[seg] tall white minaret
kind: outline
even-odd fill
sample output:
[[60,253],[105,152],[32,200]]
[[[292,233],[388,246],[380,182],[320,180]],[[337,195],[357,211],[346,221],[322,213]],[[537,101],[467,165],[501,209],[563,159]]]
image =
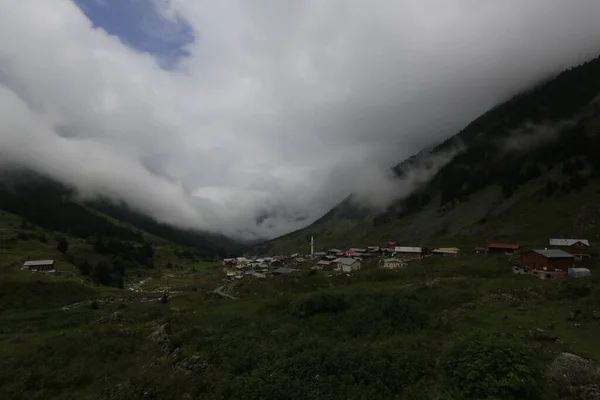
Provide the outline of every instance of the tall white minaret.
[[314,238],[315,237],[311,236],[311,258],[315,257],[314,256]]

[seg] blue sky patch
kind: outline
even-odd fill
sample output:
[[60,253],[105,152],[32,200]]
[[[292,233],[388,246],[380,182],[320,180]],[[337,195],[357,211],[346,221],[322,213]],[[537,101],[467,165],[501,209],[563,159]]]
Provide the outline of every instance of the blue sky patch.
[[132,48],[149,53],[155,56],[163,68],[169,69],[175,66],[180,59],[189,55],[185,49],[186,45],[194,41],[193,30],[186,21],[179,19],[173,21],[164,18],[157,10],[150,0],[74,0],[75,4],[79,7],[92,22],[94,26],[102,28],[112,35],[119,37],[122,42]]

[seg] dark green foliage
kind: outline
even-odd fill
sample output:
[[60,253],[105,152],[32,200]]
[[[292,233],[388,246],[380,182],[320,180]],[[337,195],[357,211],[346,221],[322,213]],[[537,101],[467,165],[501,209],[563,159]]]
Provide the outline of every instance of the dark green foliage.
[[113,281],[113,277],[111,273],[110,267],[104,262],[100,260],[93,268],[90,275],[94,283],[107,286],[111,285]]
[[308,317],[316,314],[325,313],[339,313],[345,311],[348,307],[349,304],[344,295],[333,293],[318,293],[300,300],[295,304],[293,312],[297,315],[303,317]]
[[21,231],[16,234],[16,238],[22,240],[29,240],[29,235],[25,232]]
[[168,296],[166,292],[163,292],[161,299],[161,303],[165,304],[168,303]]
[[45,235],[43,234],[38,234],[37,237],[38,241],[40,241],[42,243],[47,243],[47,240]]
[[87,259],[83,259],[76,263],[76,266],[79,271],[83,276],[87,276],[91,274],[93,268]]
[[542,399],[545,382],[545,371],[542,364],[538,360],[535,351],[516,340],[508,340],[495,337],[473,335],[465,338],[453,344],[444,355],[441,361],[442,371],[445,377],[448,390],[461,396],[461,398],[527,400]]
[[94,310],[98,309],[99,307],[98,302],[95,300],[93,300],[90,304],[90,308]]
[[69,247],[69,244],[67,239],[63,237],[58,240],[57,247],[56,247],[59,252],[63,254],[64,254],[68,251]]

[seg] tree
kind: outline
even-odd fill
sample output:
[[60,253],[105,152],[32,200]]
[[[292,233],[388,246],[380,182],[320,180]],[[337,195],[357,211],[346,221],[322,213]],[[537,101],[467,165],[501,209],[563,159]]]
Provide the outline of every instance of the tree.
[[78,263],[77,264],[76,266],[82,275],[87,276],[92,272],[92,268],[91,264],[86,260],[88,259],[84,259]]
[[105,254],[106,252],[106,247],[104,243],[103,238],[101,235],[99,235],[96,240],[94,244],[94,249],[97,253],[101,254]]
[[161,303],[165,304],[168,303],[168,296],[166,292],[163,292],[163,294],[161,298]]
[[109,266],[105,262],[101,261],[96,264],[96,265],[93,269],[91,275],[92,280],[95,284],[99,284],[107,286],[111,284],[112,278]]
[[121,289],[125,288],[124,287],[123,277],[121,276],[119,276],[117,282],[117,287]]
[[60,253],[64,254],[68,251],[69,245],[69,244],[66,238],[62,237],[63,238],[60,238],[57,244],[57,249]]

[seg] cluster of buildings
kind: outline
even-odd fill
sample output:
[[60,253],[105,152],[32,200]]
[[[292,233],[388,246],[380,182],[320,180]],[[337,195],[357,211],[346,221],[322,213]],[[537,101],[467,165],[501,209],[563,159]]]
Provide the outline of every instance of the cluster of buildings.
[[[309,269],[348,273],[361,269],[363,261],[376,258],[380,267],[388,269],[404,268],[408,262],[429,257],[458,257],[462,251],[455,247],[442,247],[438,248],[403,246],[398,246],[396,242],[388,242],[383,246],[371,246],[364,248],[352,248],[345,250],[333,248],[326,251],[314,252],[311,245],[311,254],[307,255],[294,254],[260,258],[237,257],[223,260],[223,267],[228,279],[240,279],[246,276],[265,278],[269,276],[294,273],[302,269]],[[474,252],[478,254],[504,254],[520,256],[520,265],[513,268],[514,273],[535,275],[542,279],[554,279],[568,275],[576,277],[590,276],[590,270],[583,268],[576,268],[575,261],[590,257],[590,242],[584,239],[550,239],[548,248],[522,251],[520,245],[511,243],[490,243],[484,247],[475,247]]]

